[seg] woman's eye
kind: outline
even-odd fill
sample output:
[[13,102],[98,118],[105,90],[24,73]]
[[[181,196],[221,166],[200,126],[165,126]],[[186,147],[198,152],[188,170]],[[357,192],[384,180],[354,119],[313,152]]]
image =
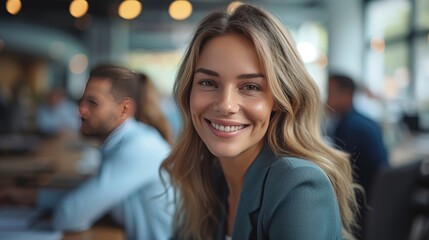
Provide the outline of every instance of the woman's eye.
[[199,85],[209,87],[216,86],[216,85],[213,81],[209,80],[200,80],[198,83]]
[[253,84],[246,84],[248,85],[244,85],[242,88],[243,90],[248,91],[261,91],[261,87],[257,85]]

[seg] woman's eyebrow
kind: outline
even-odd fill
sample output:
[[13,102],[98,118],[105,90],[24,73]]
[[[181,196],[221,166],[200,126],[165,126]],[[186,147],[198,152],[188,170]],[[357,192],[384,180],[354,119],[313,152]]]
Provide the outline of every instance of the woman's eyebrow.
[[216,77],[217,77],[221,76],[216,72],[208,69],[203,68],[199,68],[194,72],[196,73],[200,72],[201,73]]
[[258,78],[263,78],[265,77],[263,73],[253,73],[251,74],[242,74],[237,77],[237,78],[242,79]]
[[[236,78],[241,79],[260,78],[264,78],[265,77],[263,73],[253,73],[249,74],[241,74]],[[205,68],[199,68],[194,72],[197,73],[201,73],[216,77],[220,77],[219,73],[216,72]]]

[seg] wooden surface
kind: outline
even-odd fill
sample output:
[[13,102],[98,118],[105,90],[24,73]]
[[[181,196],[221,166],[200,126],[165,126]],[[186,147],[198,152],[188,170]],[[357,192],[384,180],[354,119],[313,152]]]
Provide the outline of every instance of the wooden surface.
[[106,225],[100,226],[95,225],[90,229],[86,231],[79,233],[65,233],[63,236],[62,240],[125,240],[125,235],[123,230],[117,227],[109,226]]

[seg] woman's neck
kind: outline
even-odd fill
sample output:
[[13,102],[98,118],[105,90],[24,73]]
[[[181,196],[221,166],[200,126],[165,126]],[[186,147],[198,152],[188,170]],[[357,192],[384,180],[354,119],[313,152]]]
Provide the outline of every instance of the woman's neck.
[[262,143],[254,147],[249,149],[242,153],[238,156],[233,158],[221,158],[219,159],[222,170],[227,184],[228,190],[228,205],[227,230],[227,234],[231,235],[233,230],[235,219],[236,212],[238,208],[238,204],[240,196],[244,182],[246,172],[249,167],[257,157],[263,146]]

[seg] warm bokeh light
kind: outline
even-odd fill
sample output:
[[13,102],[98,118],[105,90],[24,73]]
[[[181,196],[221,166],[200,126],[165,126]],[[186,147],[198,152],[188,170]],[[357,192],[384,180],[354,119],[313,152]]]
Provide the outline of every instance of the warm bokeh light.
[[71,15],[76,18],[79,18],[85,15],[88,10],[89,6],[87,1],[85,0],[74,0],[70,3],[69,10]]
[[20,0],[7,0],[6,5],[6,9],[10,14],[15,15],[21,10],[22,4]]
[[192,13],[192,5],[189,1],[183,0],[177,0],[173,2],[172,2],[169,7],[169,13],[172,18],[176,20],[184,20],[188,18]]
[[320,68],[325,69],[327,67],[328,63],[328,58],[325,54],[321,52],[319,55],[318,59],[315,62]]
[[118,12],[119,16],[123,18],[128,20],[136,18],[141,12],[142,10],[142,4],[137,0],[124,0],[119,6]]
[[69,63],[69,68],[72,73],[78,74],[82,73],[87,69],[88,65],[88,59],[86,55],[79,53],[81,54],[77,54],[72,57]]
[[230,3],[227,8],[227,12],[230,14],[232,14],[238,6],[242,5],[243,3],[239,1],[234,1]]
[[383,53],[385,49],[385,44],[384,40],[380,38],[375,37],[371,39],[371,49],[375,52],[379,53]]

